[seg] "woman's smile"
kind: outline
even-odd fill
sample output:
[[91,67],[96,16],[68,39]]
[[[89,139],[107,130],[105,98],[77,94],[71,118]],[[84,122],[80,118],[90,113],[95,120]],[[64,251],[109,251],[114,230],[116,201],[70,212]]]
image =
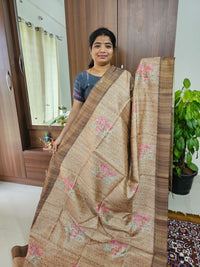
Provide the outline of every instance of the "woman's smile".
[[100,58],[106,58],[108,56],[104,55],[99,55]]

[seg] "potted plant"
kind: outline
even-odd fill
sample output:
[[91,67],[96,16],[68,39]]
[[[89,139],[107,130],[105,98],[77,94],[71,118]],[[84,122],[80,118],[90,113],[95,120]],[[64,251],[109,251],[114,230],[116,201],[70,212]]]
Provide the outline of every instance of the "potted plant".
[[59,115],[51,122],[49,126],[51,126],[56,123],[56,124],[60,124],[62,127],[62,128],[64,127],[66,123],[70,112],[66,110],[68,109],[64,106],[59,106],[58,108],[59,112]]
[[175,92],[174,119],[174,131],[173,154],[173,175],[172,182],[170,190],[174,193],[184,195],[189,193],[192,185],[193,179],[197,175],[198,171],[198,167],[194,164],[193,157],[196,153],[196,158],[198,158],[199,145],[200,129],[200,91],[190,89],[191,84],[190,80],[186,78],[183,82],[183,86],[182,89]]

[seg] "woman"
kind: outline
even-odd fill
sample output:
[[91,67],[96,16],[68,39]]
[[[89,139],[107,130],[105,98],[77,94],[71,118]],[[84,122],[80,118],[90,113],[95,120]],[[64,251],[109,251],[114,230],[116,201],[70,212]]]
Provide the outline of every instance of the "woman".
[[105,28],[99,28],[90,35],[89,40],[89,48],[92,60],[89,66],[89,69],[77,75],[77,76],[74,82],[74,88],[73,97],[74,99],[73,106],[66,124],[59,136],[56,140],[53,145],[53,152],[55,153],[65,134],[70,126],[74,120],[76,116],[82,107],[82,106],[96,82],[103,76],[106,71],[110,68],[114,50],[115,49],[116,41],[115,35],[109,30]]
[[[54,153],[50,163],[48,172],[29,236],[29,245],[25,247],[14,247],[12,251],[15,266],[64,266],[68,267],[105,266],[166,266],[166,236],[167,232],[166,221],[164,194],[168,189],[168,179],[166,172],[168,166],[170,136],[165,121],[169,118],[171,113],[165,109],[170,106],[170,99],[166,98],[167,88],[172,88],[173,60],[156,58],[143,59],[140,64],[136,73],[134,91],[132,91],[132,78],[130,73],[110,65],[111,60],[115,46],[115,39],[110,31],[100,28],[90,36],[90,51],[94,62],[89,69],[76,77],[74,89],[74,104],[67,123],[54,145]],[[163,97],[159,92],[163,88]],[[160,108],[159,117],[157,112]]]

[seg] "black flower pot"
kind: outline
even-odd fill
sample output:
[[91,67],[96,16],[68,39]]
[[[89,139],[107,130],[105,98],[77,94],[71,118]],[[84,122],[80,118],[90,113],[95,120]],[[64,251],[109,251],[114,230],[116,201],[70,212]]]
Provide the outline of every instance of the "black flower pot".
[[193,172],[195,173],[188,175],[190,174],[184,174],[180,176],[182,177],[178,177],[178,174],[174,172],[173,174],[172,187],[172,192],[179,195],[186,195],[190,192],[192,185],[194,177],[197,175],[197,172]]

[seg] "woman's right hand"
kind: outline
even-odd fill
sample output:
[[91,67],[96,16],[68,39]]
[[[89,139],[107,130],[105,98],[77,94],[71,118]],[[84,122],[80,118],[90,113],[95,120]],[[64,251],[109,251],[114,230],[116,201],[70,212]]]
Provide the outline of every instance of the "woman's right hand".
[[55,153],[57,151],[58,147],[60,144],[62,140],[62,139],[58,137],[54,142],[53,145],[53,153]]

